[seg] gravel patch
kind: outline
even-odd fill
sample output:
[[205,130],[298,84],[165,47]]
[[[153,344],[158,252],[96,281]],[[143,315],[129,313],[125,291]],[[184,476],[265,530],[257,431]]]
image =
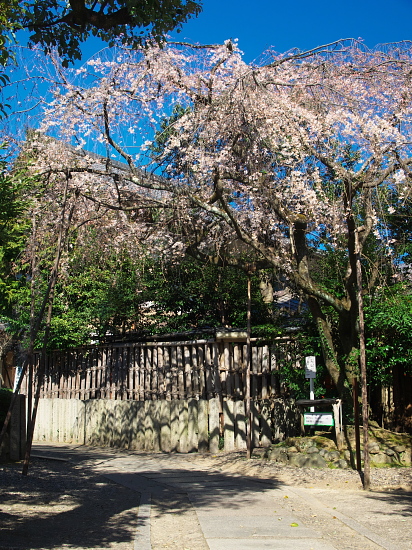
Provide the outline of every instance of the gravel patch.
[[[306,486],[315,486],[319,488],[348,489],[352,490],[363,489],[360,475],[356,470],[348,469],[314,468],[299,468],[270,461],[262,458],[261,454],[254,454],[250,460],[246,460],[246,453],[242,451],[223,453],[215,455],[206,454],[186,455],[188,460],[224,471],[270,479],[275,479],[287,485]],[[385,490],[392,491],[397,490],[412,491],[412,467],[382,467],[380,468],[371,468],[371,488],[375,490]]]

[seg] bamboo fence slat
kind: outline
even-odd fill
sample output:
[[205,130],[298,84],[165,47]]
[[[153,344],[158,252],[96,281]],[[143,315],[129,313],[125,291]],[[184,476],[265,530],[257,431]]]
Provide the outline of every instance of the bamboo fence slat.
[[176,400],[178,397],[178,379],[177,374],[178,376],[177,357],[177,350],[176,346],[171,346],[171,362],[172,384],[172,400]]
[[185,382],[183,395],[185,399],[192,397],[192,373],[191,368],[190,351],[188,346],[184,346],[183,349],[184,362],[182,366],[184,370],[184,378]]
[[178,383],[178,396],[179,400],[185,399],[184,398],[184,382],[183,359],[183,353],[182,346],[180,345],[178,346],[177,347],[177,367],[178,377],[177,375]]
[[206,382],[205,384],[206,379],[205,358],[205,349],[204,345],[198,345],[197,348],[198,365],[199,371],[199,399],[206,399]]
[[193,379],[192,396],[197,399],[201,398],[200,397],[199,378],[199,366],[197,352],[197,346],[191,346],[191,355],[189,369],[191,366]]
[[158,369],[157,356],[158,348],[154,348],[152,351],[152,370],[151,391],[151,399],[154,400],[158,398]]
[[[229,342],[221,343],[207,340],[194,342],[147,343],[92,346],[64,351],[55,351],[45,358],[45,375],[42,387],[41,397],[68,399],[91,399],[134,400],[138,401],[159,400],[209,399],[219,397],[221,404],[223,399],[229,398],[236,401],[244,399],[247,356],[246,344]],[[295,343],[285,342],[280,346],[252,345],[251,394],[254,399],[268,399],[280,395],[281,384],[278,372],[281,365],[285,364],[300,368]],[[40,364],[41,354],[34,354],[34,367]]]
[[166,400],[170,401],[172,398],[172,382],[171,359],[171,353],[170,348],[166,346],[163,351],[164,362],[165,376],[165,394]]

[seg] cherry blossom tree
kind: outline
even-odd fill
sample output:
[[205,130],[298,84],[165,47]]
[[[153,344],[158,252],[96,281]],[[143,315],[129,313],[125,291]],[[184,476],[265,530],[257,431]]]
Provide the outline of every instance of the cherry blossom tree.
[[[78,71],[65,71],[56,61],[54,65],[54,97],[45,111],[41,131],[59,139],[37,140],[35,170],[41,174],[69,172],[82,197],[108,208],[122,210],[128,221],[140,219],[139,231],[152,231],[153,245],[177,253],[187,250],[218,259],[231,254],[233,261],[246,261],[274,269],[285,283],[305,298],[321,334],[325,363],[341,395],[347,394],[358,364],[359,334],[357,260],[370,272],[366,292],[380,281],[366,253],[368,240],[377,238],[388,256],[393,252],[390,233],[385,226],[383,213],[396,211],[411,194],[411,87],[412,61],[410,44],[393,44],[372,52],[354,41],[341,41],[305,52],[293,51],[281,55],[268,51],[259,63],[246,64],[235,40],[221,45],[202,47],[179,43],[137,51],[117,50],[112,59],[101,56],[91,59]],[[327,250],[335,254],[343,266],[340,279],[332,289],[319,274],[318,266]],[[105,160],[84,152],[93,144]],[[397,204],[389,197],[396,193]]]

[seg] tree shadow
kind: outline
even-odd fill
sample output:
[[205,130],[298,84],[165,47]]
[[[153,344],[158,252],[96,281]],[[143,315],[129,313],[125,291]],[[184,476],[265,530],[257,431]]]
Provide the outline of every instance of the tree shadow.
[[[185,458],[164,453],[150,454],[80,447],[35,445],[33,451],[34,459],[27,477],[21,476],[20,469],[21,465],[7,466],[0,473],[0,523],[2,527],[0,550],[8,548],[24,549],[97,548],[103,549],[133,542],[137,529],[144,527],[144,521],[137,515],[141,493],[150,493],[155,502],[167,502],[167,511],[179,515],[194,511],[188,499],[183,498],[189,490],[196,501],[196,507],[222,506],[230,500],[232,509],[241,508],[263,491],[270,490],[280,484],[275,480],[262,480],[201,468],[187,462]],[[120,457],[127,457],[128,464],[136,463],[139,467],[136,472],[120,471],[115,460]],[[163,461],[161,471],[155,467],[159,460]],[[92,466],[106,471],[91,471]],[[38,458],[41,454],[50,458]]]
[[49,549],[56,549],[64,547],[77,548],[104,548],[123,543],[129,543],[134,540],[136,530],[141,524],[138,514],[140,495],[96,474],[83,471],[71,463],[34,459],[28,478],[20,474],[20,467],[4,467],[1,473],[0,502],[0,523],[1,527],[0,548]]
[[[390,492],[386,491],[373,491],[369,493],[365,493],[366,497],[371,500],[380,502],[384,505],[381,510],[377,509],[373,512],[378,516],[380,515],[391,516],[399,516],[401,515],[407,517],[412,516],[412,491],[399,489]],[[410,481],[412,486],[412,473]]]

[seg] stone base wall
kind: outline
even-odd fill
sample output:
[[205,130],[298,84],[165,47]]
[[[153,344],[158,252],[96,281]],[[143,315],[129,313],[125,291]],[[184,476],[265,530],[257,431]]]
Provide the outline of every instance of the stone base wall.
[[[246,423],[244,402],[214,398],[207,400],[190,399],[186,400],[121,401],[98,399],[88,400],[66,399],[40,399],[34,441],[62,442],[150,451],[179,452],[183,453],[209,450],[215,453],[220,447],[225,450],[246,449]],[[278,399],[276,403],[267,401],[252,402],[252,440],[254,446],[269,446],[274,438],[281,439],[287,435],[294,435],[293,431],[297,424],[297,415],[291,403],[281,404]]]

